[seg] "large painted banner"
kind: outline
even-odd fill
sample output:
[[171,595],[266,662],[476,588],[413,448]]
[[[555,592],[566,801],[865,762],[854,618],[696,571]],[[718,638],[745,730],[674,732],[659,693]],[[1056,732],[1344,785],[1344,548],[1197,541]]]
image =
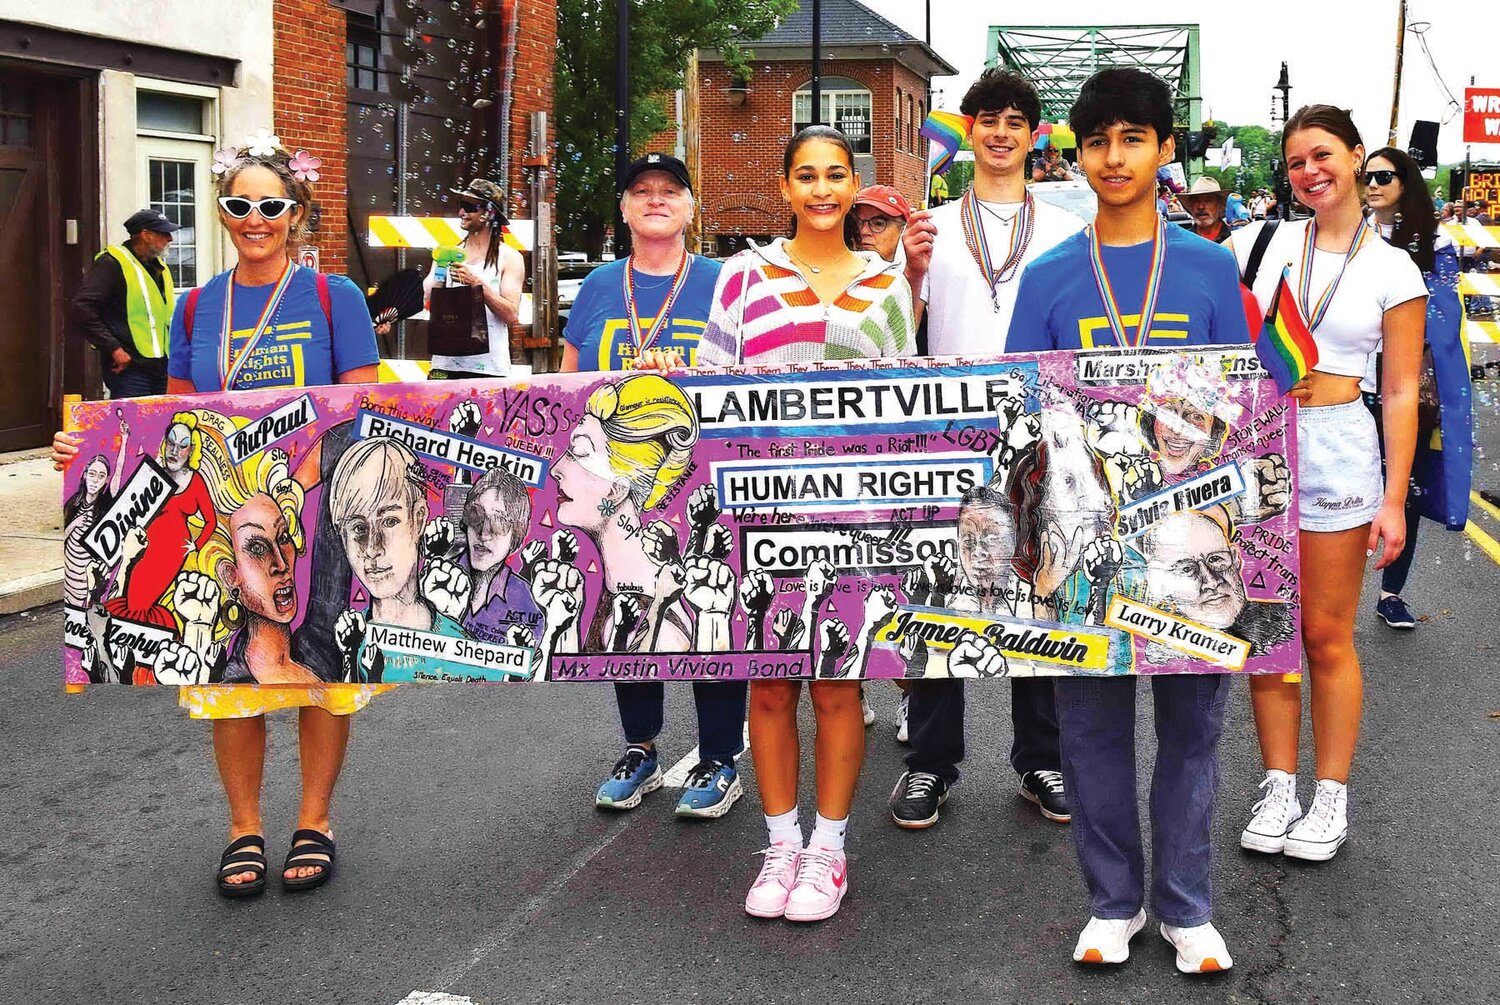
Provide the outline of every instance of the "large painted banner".
[[1299,660],[1293,412],[1247,350],[1196,353],[1140,350],[652,374],[568,374],[528,380],[346,386],[81,404],[72,415],[87,444],[66,478],[66,675],[68,682],[290,684],[336,681],[582,681],[870,678],[1208,672],[1296,672]]

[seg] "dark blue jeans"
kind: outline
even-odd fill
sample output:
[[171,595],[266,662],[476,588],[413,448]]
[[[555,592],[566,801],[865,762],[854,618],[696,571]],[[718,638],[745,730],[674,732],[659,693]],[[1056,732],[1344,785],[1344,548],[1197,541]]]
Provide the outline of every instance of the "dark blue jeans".
[[[1399,596],[1404,588],[1414,558],[1421,518],[1416,499],[1416,494],[1414,490],[1408,494],[1405,516],[1406,537],[1403,549],[1396,560],[1382,571],[1381,591]],[[1381,407],[1378,395],[1366,392],[1363,396],[1365,403],[1375,417],[1380,435],[1380,442],[1383,465],[1385,452]],[[1419,455],[1428,448],[1424,442],[1419,442],[1417,449]]]
[[[748,687],[747,681],[697,682],[692,684],[698,719],[700,757],[732,764],[742,751]],[[665,690],[663,682],[649,682],[615,684],[616,698],[627,743],[653,742],[663,727]]]
[[[908,702],[908,729],[912,749],[904,759],[908,770],[935,773],[951,785],[959,778],[958,764],[965,756],[964,717],[964,680],[960,678],[936,678],[929,680],[915,679],[910,682]],[[1058,723],[1052,678],[1012,678],[1011,683],[1013,738],[1009,762],[1018,775],[1035,770],[1058,770],[1060,766]]]
[[[1065,677],[1055,680],[1056,703],[1062,743],[1062,764],[1072,815],[1072,834],[1095,918],[1131,919],[1145,903],[1145,874],[1136,789],[1135,716],[1137,677]],[[1218,742],[1222,735],[1230,677],[1217,674],[1164,674],[1151,677],[1158,749],[1149,798],[1153,852],[1151,905],[1158,919],[1173,926],[1192,927],[1211,920],[1211,822],[1218,781]]]
[[117,374],[110,371],[106,362],[102,375],[104,383],[109,390],[111,398],[131,398],[166,394],[167,381],[165,370],[159,372],[133,364]]

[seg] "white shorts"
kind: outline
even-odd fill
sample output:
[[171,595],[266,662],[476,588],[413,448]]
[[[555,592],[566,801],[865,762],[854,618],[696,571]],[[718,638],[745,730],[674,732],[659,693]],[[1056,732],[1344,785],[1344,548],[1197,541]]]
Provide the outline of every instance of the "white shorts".
[[1297,409],[1299,530],[1330,533],[1369,524],[1382,507],[1384,488],[1378,433],[1374,417],[1360,398],[1341,405]]

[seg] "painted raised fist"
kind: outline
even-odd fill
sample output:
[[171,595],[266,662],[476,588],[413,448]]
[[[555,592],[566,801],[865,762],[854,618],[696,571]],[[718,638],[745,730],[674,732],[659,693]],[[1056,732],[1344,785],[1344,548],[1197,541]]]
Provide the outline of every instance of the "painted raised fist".
[[646,525],[643,531],[642,546],[648,558],[657,565],[666,565],[677,561],[680,556],[679,540],[676,530],[667,522],[659,520]]
[[172,596],[172,606],[186,625],[212,626],[220,610],[221,591],[217,581],[204,573],[185,571],[176,576]]
[[423,572],[420,583],[422,594],[439,612],[456,621],[461,621],[465,615],[472,588],[472,580],[469,573],[454,563],[444,559],[428,560]]
[[843,658],[849,652],[850,636],[849,630],[842,621],[836,618],[830,618],[819,625],[820,646],[817,678],[843,677],[848,670],[843,664]]
[[773,617],[772,630],[776,638],[777,649],[785,651],[795,649],[801,642],[806,627],[802,619],[792,608],[783,608]]
[[567,564],[573,563],[579,555],[579,547],[577,538],[570,530],[557,530],[552,537],[553,553],[553,558],[557,561]]
[[686,565],[686,587],[684,595],[689,605],[703,614],[727,614],[733,607],[735,582],[733,573],[727,564],[706,555],[697,555],[690,558]]
[[1005,677],[1008,673],[1008,664],[1002,652],[987,640],[973,632],[967,632],[949,653],[948,666],[950,676],[958,678],[994,678]]
[[422,551],[425,558],[432,559],[443,559],[449,556],[457,538],[457,533],[452,521],[444,517],[438,517],[429,521],[422,531]]
[[188,646],[173,640],[164,641],[158,653],[154,669],[155,680],[159,685],[175,686],[193,686],[207,683],[209,669],[207,664]]
[[769,574],[760,570],[753,570],[745,574],[740,584],[739,591],[740,602],[746,614],[752,618],[762,618],[769,609],[775,597],[775,584]]
[[465,400],[458,403],[450,414],[449,421],[449,428],[451,432],[463,436],[473,438],[480,430],[482,423],[482,414],[478,404],[471,400]]

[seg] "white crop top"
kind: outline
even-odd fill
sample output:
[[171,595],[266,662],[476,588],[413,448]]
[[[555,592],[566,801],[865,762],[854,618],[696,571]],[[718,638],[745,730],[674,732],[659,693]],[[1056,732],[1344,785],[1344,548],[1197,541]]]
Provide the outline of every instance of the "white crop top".
[[[1350,262],[1324,318],[1313,333],[1319,357],[1315,370],[1326,373],[1365,378],[1372,366],[1371,356],[1382,344],[1384,311],[1406,302],[1429,295],[1422,274],[1408,254],[1373,235]],[[1282,222],[1275,231],[1259,267],[1253,291],[1262,312],[1268,311],[1284,266],[1289,266],[1292,291],[1300,297],[1301,265],[1304,241],[1309,221]],[[1314,303],[1338,274],[1344,255],[1334,252],[1314,251],[1310,294]],[[1264,222],[1256,222],[1235,231],[1231,240],[1242,277],[1252,249]],[[1302,304],[1304,312],[1311,312],[1312,304]]]

